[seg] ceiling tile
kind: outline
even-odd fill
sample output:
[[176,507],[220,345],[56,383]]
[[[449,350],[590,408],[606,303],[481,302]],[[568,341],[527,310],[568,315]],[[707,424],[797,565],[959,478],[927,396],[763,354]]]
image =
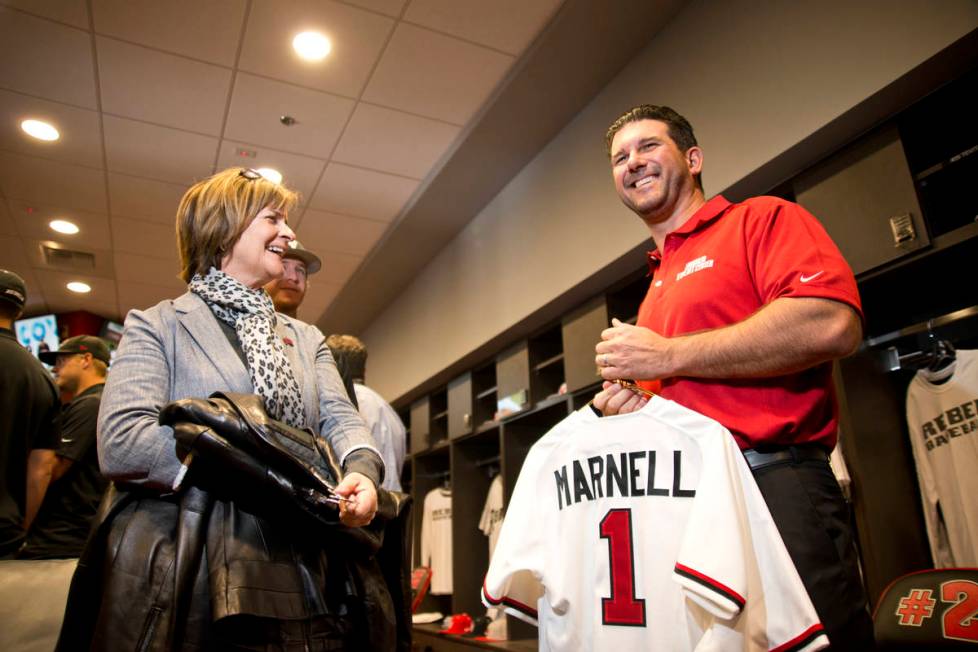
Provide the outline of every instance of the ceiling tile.
[[349,166],[337,163],[329,163],[319,186],[308,204],[311,208],[388,222],[392,221],[399,213],[419,185],[417,180]]
[[[236,78],[229,114],[224,134],[226,138],[250,142],[292,152],[323,158],[328,158],[355,105],[354,100],[322,92],[297,87],[293,85],[247,74],[241,72]],[[279,120],[286,114],[297,120],[292,126],[285,126]]]
[[304,247],[323,257],[328,257],[332,251],[364,256],[382,236],[387,227],[386,223],[334,214],[309,209],[304,214],[297,235]]
[[[107,243],[100,248],[72,245],[67,245],[53,239],[41,239],[21,238],[24,245],[24,252],[32,268],[38,271],[48,271],[67,274],[80,274],[87,277],[114,278],[114,266],[112,256],[112,252]],[[51,264],[46,260],[42,251],[44,247],[62,249],[90,254],[94,257],[94,265],[82,267],[67,266],[58,262]]]
[[364,257],[345,253],[334,252],[324,253],[320,255],[323,265],[321,271],[312,277],[317,282],[341,284],[346,282],[353,274],[359,266]]
[[[111,242],[108,215],[17,200],[9,200],[9,206],[13,220],[21,237],[37,240],[52,240],[70,249],[108,249]],[[59,234],[50,229],[49,222],[55,219],[66,219],[76,224],[80,228],[79,233],[72,235]]]
[[115,173],[109,173],[109,196],[112,214],[117,217],[135,218],[141,220],[150,221],[174,227],[176,213],[181,199],[188,186],[181,184],[174,184]]
[[0,4],[16,8],[31,14],[65,23],[85,30],[89,28],[88,12],[85,0],[0,0]]
[[118,288],[119,313],[125,315],[131,309],[144,310],[153,306],[164,300],[176,298],[185,292],[185,288],[175,290],[169,286],[138,283],[120,280],[117,284]]
[[399,17],[406,0],[346,0],[347,4],[355,5],[362,8],[378,12],[393,17]]
[[51,205],[75,208],[102,213],[106,212],[106,200],[104,171],[53,161],[4,152],[0,152],[0,183],[4,195],[9,199],[20,199],[30,202],[40,202]]
[[97,37],[99,58],[100,84],[103,110],[108,113],[219,136],[231,82],[231,70],[217,66],[125,43],[105,37]]
[[246,0],[168,0],[164,2],[153,2],[126,0],[93,0],[94,23],[97,32],[229,67],[233,65],[239,38],[243,23]]
[[422,179],[429,173],[436,162],[443,156],[460,132],[460,127],[360,102],[333,155],[334,160],[366,168]]
[[108,166],[110,170],[165,181],[188,184],[210,175],[217,147],[218,140],[211,137],[111,116],[104,116],[104,126]]
[[[116,285],[113,280],[86,274],[76,273],[70,273],[36,268],[35,273],[49,306],[78,306],[70,309],[81,309],[93,311],[85,306],[90,303],[105,306],[111,306],[112,313],[117,312],[116,305]],[[92,288],[90,293],[82,295],[69,291],[65,286],[72,281],[83,281]]]
[[112,218],[111,223],[113,234],[114,251],[130,253],[167,260],[173,260],[177,258],[177,253],[175,227],[148,222],[116,218]]
[[31,269],[30,262],[26,254],[23,240],[16,236],[0,236],[0,257],[3,261],[2,268],[15,272],[23,277]]
[[0,237],[17,237],[19,233],[10,215],[6,202],[0,200]]
[[176,296],[186,290],[186,283],[179,278],[180,266],[178,259],[175,254],[172,258],[150,258],[141,255],[117,251],[114,256],[116,278],[120,285],[128,282],[152,285],[169,288],[172,296]]
[[404,20],[445,32],[516,55],[521,54],[557,11],[563,0],[495,0],[488,2],[481,0],[412,0],[404,16]]
[[[300,202],[304,204],[315,186],[325,164],[324,160],[263,148],[250,144],[233,142],[224,140],[217,168],[222,169],[235,166],[241,166],[258,168],[267,167],[274,168],[283,175],[283,185],[300,193]],[[240,148],[256,151],[256,158],[243,158],[235,152]]]
[[[0,149],[99,168],[103,166],[101,131],[98,112],[6,91],[0,91]],[[27,135],[20,127],[21,122],[27,119],[42,120],[51,124],[59,130],[61,136],[59,140],[50,142],[41,141]]]
[[1,7],[0,13],[0,84],[5,88],[93,109],[97,108],[90,33]]
[[363,100],[443,120],[461,125],[467,123],[496,87],[514,61],[511,56],[411,25],[402,23],[397,28],[363,95]]
[[[247,30],[239,61],[239,69],[349,97],[358,96],[385,43],[394,23],[393,19],[329,0],[294,0],[289,3],[289,11],[283,11],[281,3],[270,0],[255,0],[250,11]],[[292,49],[291,42],[296,33],[314,29],[326,35],[332,41],[332,51],[323,61],[309,62],[300,59]]]

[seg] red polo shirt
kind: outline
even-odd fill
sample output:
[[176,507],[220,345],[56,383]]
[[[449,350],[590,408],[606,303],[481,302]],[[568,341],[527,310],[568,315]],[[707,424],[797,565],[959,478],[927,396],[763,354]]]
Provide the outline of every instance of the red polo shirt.
[[[817,219],[797,204],[773,197],[756,197],[734,205],[719,195],[705,204],[682,227],[667,235],[661,249],[649,254],[652,282],[640,308],[637,324],[669,337],[722,327],[744,320],[771,301],[783,297],[822,297],[846,303],[862,314],[856,283],[852,271]],[[836,443],[838,419],[830,362],[801,372],[770,378],[731,379],[663,378],[659,394],[720,422],[731,431],[741,448],[818,442],[830,450]],[[651,389],[653,383],[640,382]]]

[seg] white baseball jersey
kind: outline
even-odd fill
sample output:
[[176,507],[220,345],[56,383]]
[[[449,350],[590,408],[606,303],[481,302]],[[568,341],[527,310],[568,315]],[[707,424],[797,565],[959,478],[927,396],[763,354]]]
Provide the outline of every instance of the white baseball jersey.
[[[588,405],[559,423],[530,449],[509,503],[500,538],[482,589],[485,604],[504,604],[511,613],[539,624],[540,651],[625,650],[703,651],[732,650],[817,650],[829,642],[745,461],[730,433],[715,421],[656,396],[638,413],[598,418]],[[545,595],[534,603],[518,584],[530,577],[543,587]]]
[[479,529],[489,538],[489,557],[491,560],[499,535],[503,518],[503,488],[501,475],[497,475],[492,481],[489,489],[480,520]]
[[452,510],[451,491],[444,488],[437,488],[428,492],[424,500],[422,514],[420,564],[431,568],[432,574],[429,592],[435,595],[452,593],[453,588],[452,519]]
[[[918,371],[909,386],[906,401],[907,419],[922,497],[926,525],[935,567],[978,567],[978,351],[958,350],[953,366],[939,372]],[[947,377],[944,383],[930,382]]]

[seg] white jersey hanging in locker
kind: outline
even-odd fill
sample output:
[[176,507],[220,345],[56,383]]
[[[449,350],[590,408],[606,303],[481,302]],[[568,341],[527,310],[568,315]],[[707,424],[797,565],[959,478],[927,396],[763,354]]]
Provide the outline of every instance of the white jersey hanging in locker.
[[918,371],[909,386],[906,401],[907,419],[918,476],[930,546],[936,567],[978,567],[978,350],[959,350],[952,365],[938,372]]
[[427,492],[423,505],[420,552],[421,556],[420,564],[431,568],[432,572],[429,592],[434,595],[452,594],[453,587],[452,517],[452,509],[451,490],[440,487]]
[[[631,650],[816,650],[827,646],[826,636],[748,468],[730,433],[715,421],[656,396],[638,413],[598,418],[588,405],[561,422],[531,448],[516,484],[483,588],[484,603],[505,605],[512,613],[540,624],[540,651]],[[537,579],[546,593],[537,603],[521,592],[528,577]]]

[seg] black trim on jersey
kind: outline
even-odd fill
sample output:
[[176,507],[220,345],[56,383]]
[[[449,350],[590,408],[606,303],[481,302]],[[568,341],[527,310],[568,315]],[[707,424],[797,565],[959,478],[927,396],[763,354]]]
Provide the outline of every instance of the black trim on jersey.
[[488,603],[495,606],[500,605],[514,609],[538,621],[538,611],[518,601],[504,595],[499,598],[493,598],[489,593],[484,584],[482,588],[482,594]]
[[727,600],[737,605],[741,611],[746,603],[745,599],[733,590],[705,575],[701,574],[694,570],[677,563],[674,568],[674,572],[679,575],[695,582],[721,596]]
[[615,508],[608,510],[598,526],[603,526],[605,520],[614,512],[628,512],[628,535],[631,575],[632,595],[628,597],[641,605],[641,622],[610,622],[606,620],[605,609],[606,603],[614,602],[616,598],[613,580],[614,576],[614,569],[612,557],[612,537],[601,534],[599,538],[608,539],[609,579],[611,591],[611,597],[602,597],[601,602],[602,624],[609,626],[647,627],[647,617],[646,600],[635,595],[636,588],[634,543],[631,514],[631,508]]

